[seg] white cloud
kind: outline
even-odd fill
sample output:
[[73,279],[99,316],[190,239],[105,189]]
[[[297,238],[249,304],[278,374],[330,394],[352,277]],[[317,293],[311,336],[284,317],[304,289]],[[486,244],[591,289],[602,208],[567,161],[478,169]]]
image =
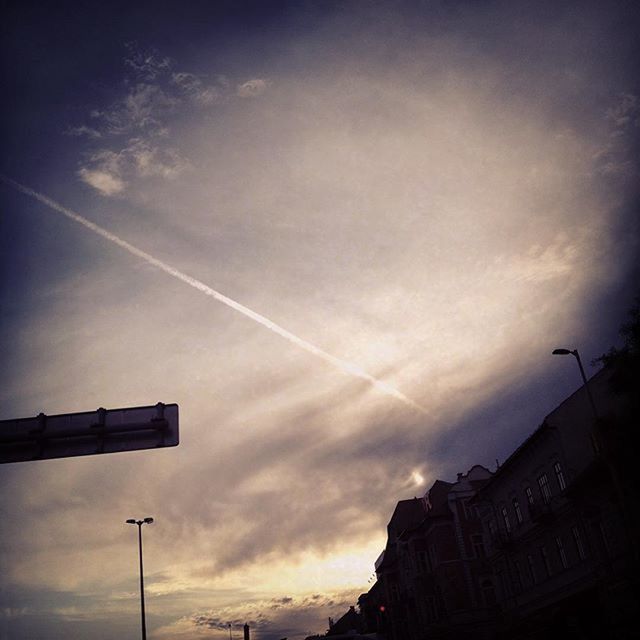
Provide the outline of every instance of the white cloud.
[[132,87],[124,98],[105,110],[92,110],[91,117],[103,122],[107,133],[117,135],[123,134],[136,129],[141,129],[152,132],[162,127],[162,119],[180,103],[180,99],[165,92],[160,86],[146,83],[139,83]]
[[143,178],[158,177],[173,179],[180,175],[191,165],[176,149],[155,145],[141,138],[131,138],[123,149],[117,152],[104,149],[91,154],[86,161],[86,165],[78,169],[78,174],[81,179],[105,196],[114,196],[122,193],[128,185],[123,176],[135,176]]
[[634,135],[633,129],[637,129],[640,124],[640,103],[636,95],[628,93],[621,93],[613,105],[605,111],[605,119],[610,127],[609,138],[600,145],[593,154],[593,159],[596,172],[602,176],[619,177],[632,176],[635,169],[635,163],[630,153],[631,144],[630,137]]
[[617,103],[608,109],[605,114],[605,118],[617,128],[625,128],[629,125],[638,126],[639,122],[638,116],[640,108],[638,97],[629,93],[624,93],[619,96]]
[[126,182],[122,179],[121,172],[122,174],[121,165],[122,159],[121,155],[108,150],[102,150],[93,154],[88,158],[87,165],[82,167],[78,170],[78,174],[82,181],[89,185],[105,196],[112,196],[117,195],[123,192],[126,186]]
[[187,96],[190,101],[199,106],[205,107],[213,104],[219,100],[221,96],[220,92],[216,87],[210,86],[206,86],[200,78],[194,74],[185,72],[172,73],[172,82]]
[[[128,137],[126,141],[108,148],[94,149],[88,153],[77,173],[81,180],[106,196],[120,195],[135,178],[159,177],[172,179],[178,176],[191,166],[190,161],[170,142],[173,136],[172,127],[176,122],[178,129],[189,108],[205,109],[232,98],[251,98],[261,95],[270,85],[266,79],[254,78],[234,87],[227,77],[221,74],[210,76],[184,71],[174,71],[174,62],[168,57],[160,55],[156,49],[141,50],[136,43],[127,43],[128,54],[124,61],[126,67],[133,72],[131,77],[125,79],[126,93],[107,107],[91,109],[92,126],[82,125],[68,127],[65,133],[72,136],[83,137],[90,141]],[[209,82],[206,77],[215,77]]]
[[103,195],[108,196],[112,196],[120,194],[124,190],[126,185],[124,181],[116,175],[103,170],[93,170],[82,168],[77,173],[83,181],[98,191]]
[[31,613],[27,607],[3,607],[0,611],[0,620],[5,619],[10,619],[14,618],[23,617]]
[[135,139],[130,141],[130,145],[124,150],[124,154],[131,159],[137,174],[142,177],[150,177],[157,176],[167,178],[175,178],[188,168],[189,164],[175,149],[169,148],[161,148],[153,145],[141,139]]
[[576,268],[580,261],[584,259],[585,252],[582,238],[570,238],[564,233],[560,233],[553,241],[546,246],[534,244],[522,255],[499,256],[495,259],[496,273],[502,273],[510,279],[533,283],[541,283],[558,279],[570,275]]
[[195,74],[184,72],[177,72],[172,74],[172,82],[183,90],[187,92],[198,90],[202,86],[202,82]]
[[264,93],[267,89],[269,85],[268,79],[255,78],[238,85],[236,89],[236,95],[242,98],[249,98],[256,97]]
[[79,137],[85,136],[91,139],[96,139],[101,137],[103,135],[96,129],[92,128],[85,125],[74,127],[68,127],[64,134],[72,136]]
[[130,53],[124,60],[126,66],[132,69],[136,75],[147,80],[154,80],[162,74],[167,72],[171,69],[172,63],[170,58],[162,56],[154,49],[144,51],[138,48],[137,43],[127,43],[125,46]]

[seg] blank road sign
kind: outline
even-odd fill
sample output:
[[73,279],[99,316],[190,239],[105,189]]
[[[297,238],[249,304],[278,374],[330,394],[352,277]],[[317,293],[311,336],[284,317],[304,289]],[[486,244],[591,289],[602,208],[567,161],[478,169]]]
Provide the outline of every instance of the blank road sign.
[[175,446],[179,444],[178,419],[178,404],[157,403],[156,405],[108,410],[103,408],[92,411],[48,416],[42,413],[35,417],[0,421],[0,463],[90,455]]

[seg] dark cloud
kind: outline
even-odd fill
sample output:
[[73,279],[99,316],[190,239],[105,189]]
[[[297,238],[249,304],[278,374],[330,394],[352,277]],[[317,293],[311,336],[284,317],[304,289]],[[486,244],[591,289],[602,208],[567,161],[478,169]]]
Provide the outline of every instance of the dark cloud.
[[[271,640],[293,633],[297,635],[301,633],[300,629],[306,629],[308,634],[322,631],[328,617],[335,617],[344,613],[353,602],[356,595],[352,590],[324,595],[315,595],[310,597],[296,598],[288,596],[236,607],[219,613],[212,611],[194,614],[181,622],[179,620],[173,628],[170,624],[166,629],[166,635],[170,633],[172,628],[184,631],[183,626],[186,621],[193,626],[228,632],[230,623],[233,630],[240,630],[245,623],[249,624],[252,635],[261,640]],[[265,610],[270,611],[269,615],[263,614]]]

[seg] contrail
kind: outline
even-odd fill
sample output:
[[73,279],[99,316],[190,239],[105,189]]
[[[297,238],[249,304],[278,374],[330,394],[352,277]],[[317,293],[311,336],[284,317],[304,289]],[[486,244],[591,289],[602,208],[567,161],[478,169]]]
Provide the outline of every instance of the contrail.
[[423,414],[427,414],[426,409],[393,387],[369,374],[357,365],[333,356],[311,343],[301,338],[264,316],[235,301],[198,280],[186,274],[133,245],[77,213],[57,203],[46,196],[7,177],[0,174],[0,179],[7,184],[76,222],[171,276],[187,284],[251,319],[304,350],[318,357],[344,372],[368,382],[378,390],[397,399]]

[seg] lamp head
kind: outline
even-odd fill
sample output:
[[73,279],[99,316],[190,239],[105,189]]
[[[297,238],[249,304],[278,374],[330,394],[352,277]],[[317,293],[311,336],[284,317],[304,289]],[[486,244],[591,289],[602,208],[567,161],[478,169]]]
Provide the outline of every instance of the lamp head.
[[147,524],[150,524],[154,522],[154,519],[151,517],[145,517],[143,521]]
[[553,356],[554,355],[568,355],[572,354],[572,351],[564,348],[557,348],[552,351]]
[[136,523],[135,519],[128,519],[127,518],[126,523],[131,524],[136,524]]

